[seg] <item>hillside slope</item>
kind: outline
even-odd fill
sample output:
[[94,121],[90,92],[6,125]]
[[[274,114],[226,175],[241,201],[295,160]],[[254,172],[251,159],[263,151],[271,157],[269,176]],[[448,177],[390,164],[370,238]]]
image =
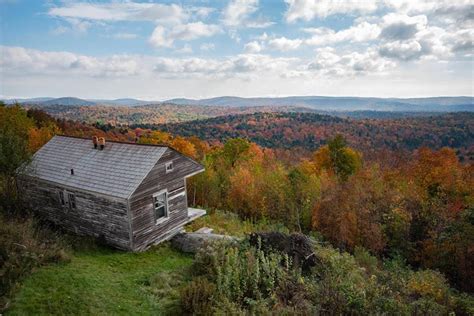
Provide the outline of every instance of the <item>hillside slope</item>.
[[319,110],[332,111],[336,110],[341,111],[369,110],[382,111],[439,111],[443,112],[460,111],[474,111],[473,97],[443,97],[421,98],[378,98],[356,97],[336,97],[314,96],[301,96],[270,98],[261,97],[257,98],[247,98],[228,96],[206,99],[173,99],[165,101],[171,103],[191,105],[226,106],[301,106]]
[[128,253],[108,248],[87,249],[76,251],[70,263],[46,266],[30,276],[25,282],[13,301],[8,315],[108,315],[127,314],[140,315],[163,314],[170,309],[175,302],[177,289],[172,287],[181,284],[184,275],[182,270],[190,267],[193,258],[163,245],[143,253]]
[[132,107],[124,106],[115,106],[93,105],[88,106],[62,105],[57,104],[45,106],[34,105],[26,106],[28,108],[38,108],[57,118],[61,119],[92,123],[100,122],[104,124],[121,125],[127,125],[140,124],[142,125],[181,122],[235,114],[247,114],[256,112],[289,111],[314,111],[306,108],[282,107],[234,107],[212,106],[180,105],[168,103],[170,104],[151,104]]
[[244,137],[262,146],[274,148],[287,148],[302,147],[309,150],[313,150],[326,143],[328,139],[339,133],[345,136],[351,146],[367,152],[375,148],[379,149],[386,148],[395,150],[400,149],[412,150],[424,146],[435,148],[446,146],[457,148],[470,153],[468,157],[473,157],[474,135],[474,113],[457,113],[438,116],[378,120],[370,119],[355,120],[311,113],[254,113],[256,114],[234,115],[176,124],[169,124],[157,125],[156,128],[174,134],[189,136],[195,135],[203,139],[222,141],[231,138]]

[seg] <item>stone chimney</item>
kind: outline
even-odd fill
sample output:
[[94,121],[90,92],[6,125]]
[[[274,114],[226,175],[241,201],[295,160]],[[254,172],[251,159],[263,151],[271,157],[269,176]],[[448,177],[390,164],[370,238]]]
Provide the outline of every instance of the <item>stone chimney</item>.
[[101,151],[102,150],[105,148],[105,139],[104,137],[100,137],[98,140],[98,143]]

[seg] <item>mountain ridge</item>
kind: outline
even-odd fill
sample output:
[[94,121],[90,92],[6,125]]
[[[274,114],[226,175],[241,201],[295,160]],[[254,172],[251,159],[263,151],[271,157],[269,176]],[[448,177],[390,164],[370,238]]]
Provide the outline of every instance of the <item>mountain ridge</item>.
[[387,98],[365,97],[338,97],[316,96],[301,96],[270,98],[265,97],[257,98],[245,98],[229,96],[220,97],[205,99],[193,99],[179,98],[166,100],[166,102],[172,103],[189,105],[228,106],[261,106],[265,105],[270,106],[305,106],[313,109],[324,110],[334,110],[347,111],[360,110],[397,111],[441,111],[445,112],[456,111],[474,111],[474,102],[472,97],[463,96],[455,97],[439,97],[417,98]]
[[52,98],[31,98],[33,99],[4,100],[8,105],[17,101],[22,104],[32,104],[40,106],[57,105],[69,105],[90,106],[94,105],[127,106],[131,107],[140,106],[151,104],[166,104],[206,106],[246,107],[267,106],[289,106],[304,107],[315,110],[332,111],[386,111],[403,112],[407,111],[414,112],[447,112],[474,111],[474,98],[469,96],[412,98],[390,98],[368,97],[359,97],[303,96],[277,97],[258,97],[248,98],[232,96],[224,96],[215,98],[199,99],[177,98],[162,101],[147,101],[131,98],[124,98],[111,100],[105,99],[84,99],[72,97]]

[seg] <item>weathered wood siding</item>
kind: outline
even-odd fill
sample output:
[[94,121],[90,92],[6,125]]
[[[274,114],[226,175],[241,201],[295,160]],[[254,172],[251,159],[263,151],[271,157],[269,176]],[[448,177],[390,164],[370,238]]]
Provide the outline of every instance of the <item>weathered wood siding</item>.
[[[130,228],[128,214],[128,207],[127,200],[110,197],[65,187],[46,181],[26,176],[18,177],[18,187],[23,196],[28,204],[43,217],[66,229],[81,235],[94,236],[102,239],[107,243],[122,249],[130,249]],[[70,209],[68,204],[62,206],[60,201],[59,194],[60,190],[65,191],[65,198],[67,203],[68,201],[66,192],[74,193],[76,201],[76,209]]]
[[[185,177],[203,168],[199,164],[171,149],[167,149],[158,162],[133,194],[129,200],[131,217],[132,237],[132,246],[134,250],[141,250],[145,249],[150,245],[161,241],[169,237],[170,232],[174,232],[186,222],[187,218],[187,203],[185,181]],[[154,215],[153,196],[156,193],[165,189],[168,191],[168,219],[160,224],[156,224]],[[166,174],[166,163],[172,161],[174,166],[174,170]]]

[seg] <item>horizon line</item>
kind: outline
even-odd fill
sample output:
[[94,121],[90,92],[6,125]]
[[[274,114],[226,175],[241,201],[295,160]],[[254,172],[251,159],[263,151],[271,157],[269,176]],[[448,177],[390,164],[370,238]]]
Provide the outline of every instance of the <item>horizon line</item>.
[[125,99],[130,99],[147,102],[163,102],[175,99],[184,99],[196,101],[209,99],[224,98],[258,99],[271,98],[276,99],[300,97],[312,97],[335,98],[364,98],[387,99],[419,99],[442,98],[474,98],[474,95],[441,95],[419,96],[402,96],[404,97],[390,96],[383,97],[381,96],[367,96],[345,95],[318,95],[313,94],[309,95],[300,95],[258,96],[247,96],[227,95],[223,95],[208,97],[184,97],[186,96],[176,97],[158,98],[154,99],[135,97],[121,97],[101,98],[93,97],[63,96],[54,97],[50,96],[19,97],[17,96],[13,97],[0,95],[0,100],[7,101],[12,101],[30,99],[48,98],[52,99],[69,98],[75,98],[87,101],[113,101]]

